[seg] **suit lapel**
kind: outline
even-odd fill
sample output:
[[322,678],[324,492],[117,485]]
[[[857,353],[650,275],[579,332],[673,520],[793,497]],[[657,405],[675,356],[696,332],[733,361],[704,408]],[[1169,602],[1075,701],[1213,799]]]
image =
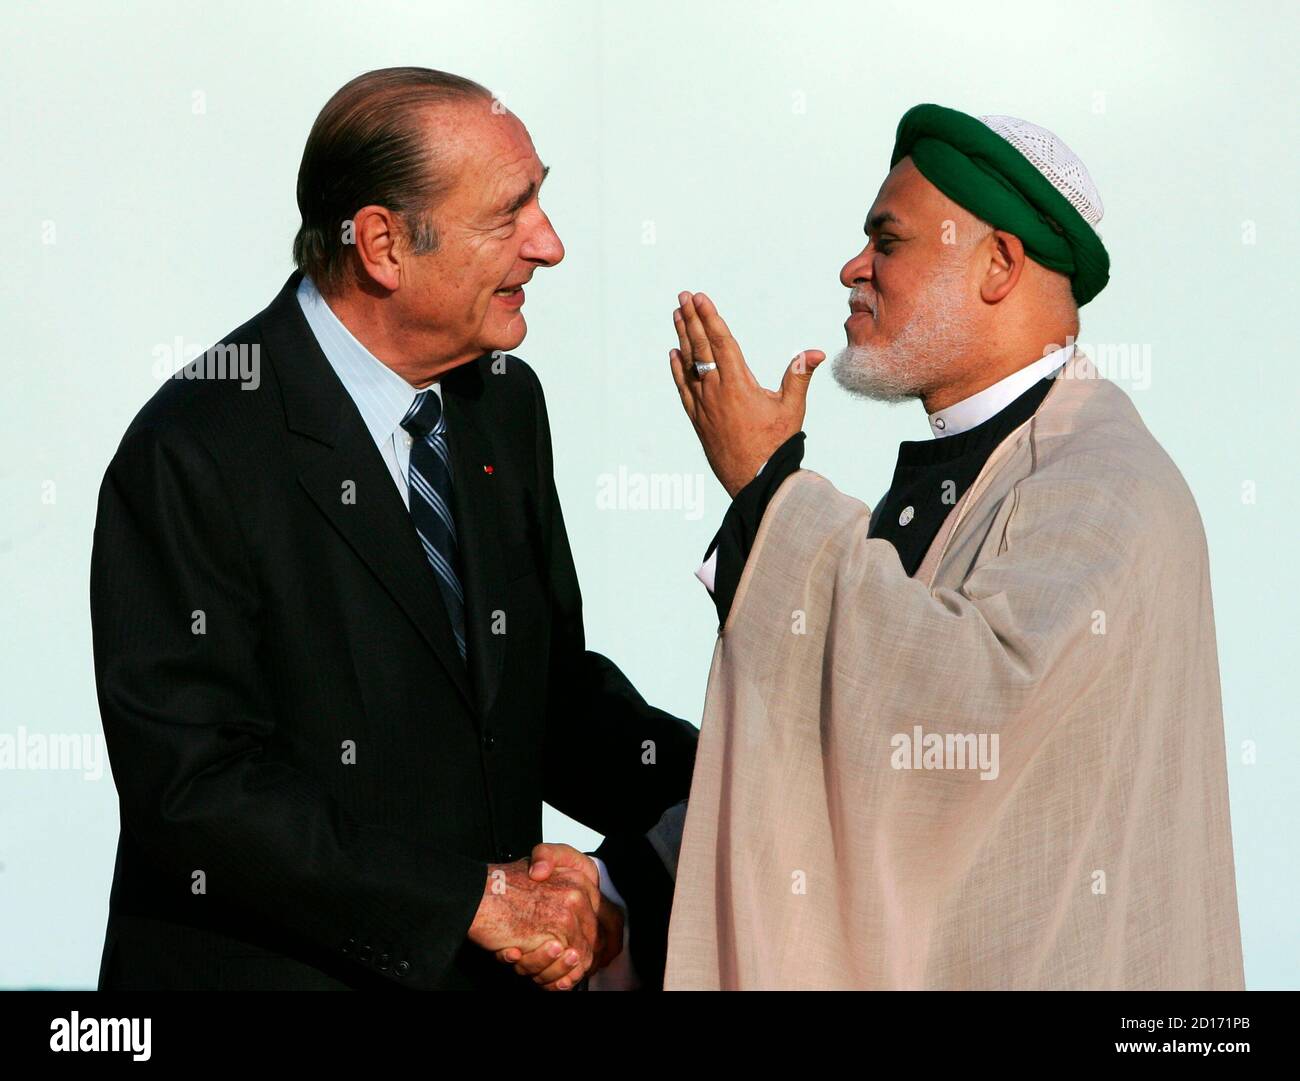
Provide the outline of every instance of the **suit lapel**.
[[466,602],[468,659],[481,715],[486,716],[497,695],[508,627],[495,627],[496,612],[508,617],[497,495],[500,482],[495,475],[497,459],[490,436],[474,417],[483,394],[483,379],[477,362],[448,372],[441,381],[453,472],[455,513]]
[[294,295],[302,274],[294,273],[273,303],[258,318],[283,395],[288,428],[311,441],[300,449],[299,481],[322,513],[405,612],[472,708],[474,704],[464,663],[460,657],[431,567],[424,555],[409,514],[360,415],[316,341]]

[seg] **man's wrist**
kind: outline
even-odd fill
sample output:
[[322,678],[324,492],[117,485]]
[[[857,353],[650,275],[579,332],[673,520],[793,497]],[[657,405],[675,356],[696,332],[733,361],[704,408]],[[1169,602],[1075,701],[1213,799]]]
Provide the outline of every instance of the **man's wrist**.
[[622,896],[614,885],[609,875],[608,869],[603,860],[594,854],[588,853],[589,857],[596,865],[599,876],[599,888],[601,895],[625,911],[627,907]]
[[783,482],[800,468],[804,449],[805,433],[801,430],[792,435],[776,448],[757,474],[736,494],[724,515],[722,524],[705,556],[705,564],[697,574],[712,596],[721,626],[725,624],[740,577],[769,502]]
[[506,890],[509,864],[486,864],[484,889],[478,906],[465,937],[474,944],[487,948],[485,941],[489,935],[489,929],[496,922],[494,918]]

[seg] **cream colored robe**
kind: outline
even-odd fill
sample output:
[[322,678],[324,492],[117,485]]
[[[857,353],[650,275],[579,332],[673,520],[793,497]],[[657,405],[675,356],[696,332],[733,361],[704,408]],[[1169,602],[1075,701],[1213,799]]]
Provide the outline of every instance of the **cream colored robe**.
[[[908,577],[888,541],[867,538],[869,509],[808,470],[784,482],[766,512],[715,650],[677,874],[665,984],[667,989],[885,988],[922,989],[1243,988],[1243,974],[1231,840],[1219,677],[1205,537],[1194,499],[1179,471],[1144,426],[1128,397],[1077,350],[1034,416],[1005,439],[949,516],[915,577]],[[919,734],[998,737],[998,770],[894,768],[919,761],[897,744]]]

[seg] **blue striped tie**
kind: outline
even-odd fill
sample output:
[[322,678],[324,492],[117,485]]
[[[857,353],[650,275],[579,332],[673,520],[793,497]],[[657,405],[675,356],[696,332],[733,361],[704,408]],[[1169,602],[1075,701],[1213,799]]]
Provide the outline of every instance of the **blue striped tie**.
[[400,424],[413,438],[409,467],[409,492],[410,512],[425,553],[435,573],[461,657],[466,656],[464,595],[458,573],[459,562],[456,530],[452,509],[452,479],[445,421],[438,393],[427,389],[417,395]]

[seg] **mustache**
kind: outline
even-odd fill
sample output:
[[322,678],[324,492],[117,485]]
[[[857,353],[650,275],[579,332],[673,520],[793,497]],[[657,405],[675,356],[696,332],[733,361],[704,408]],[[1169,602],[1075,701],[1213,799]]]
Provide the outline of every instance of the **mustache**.
[[867,291],[862,286],[857,286],[851,291],[848,301],[850,308],[856,310],[869,310],[873,317],[878,316],[878,301],[874,294]]

